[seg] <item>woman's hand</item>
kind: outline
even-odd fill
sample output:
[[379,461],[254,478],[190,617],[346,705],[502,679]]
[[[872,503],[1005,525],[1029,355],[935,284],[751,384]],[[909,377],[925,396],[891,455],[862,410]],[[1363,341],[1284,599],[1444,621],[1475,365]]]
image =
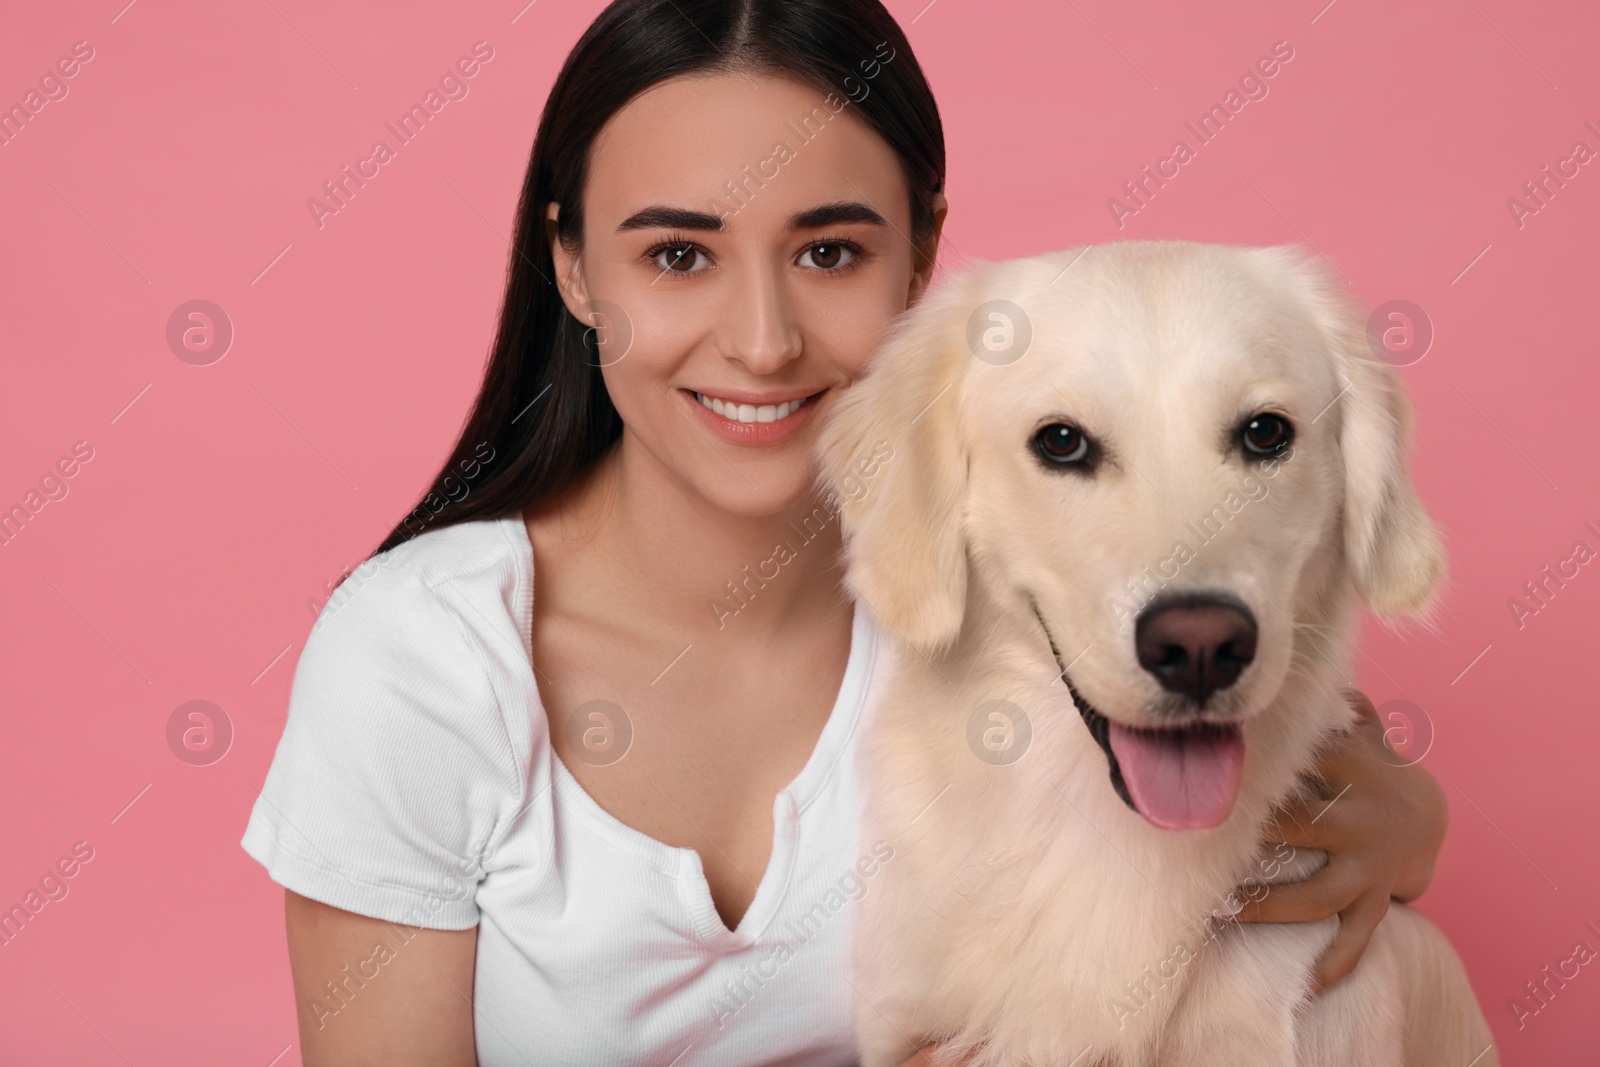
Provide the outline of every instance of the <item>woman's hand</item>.
[[1427,889],[1445,834],[1449,814],[1444,792],[1429,772],[1418,765],[1405,765],[1384,742],[1384,729],[1369,698],[1353,690],[1347,694],[1361,719],[1324,754],[1317,772],[1329,788],[1322,800],[1290,803],[1277,810],[1263,832],[1263,840],[1327,851],[1328,865],[1302,882],[1273,886],[1255,901],[1239,892],[1245,902],[1237,920],[1256,922],[1315,921],[1338,914],[1341,928],[1315,967],[1312,990],[1317,992],[1352,972],[1392,899],[1409,902]]

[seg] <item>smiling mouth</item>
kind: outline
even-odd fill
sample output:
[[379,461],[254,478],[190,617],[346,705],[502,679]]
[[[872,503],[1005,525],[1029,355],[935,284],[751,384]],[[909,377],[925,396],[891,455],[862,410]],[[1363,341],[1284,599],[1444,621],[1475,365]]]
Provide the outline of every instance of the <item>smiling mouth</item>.
[[1035,602],[1033,607],[1070,696],[1090,735],[1106,755],[1112,788],[1128,807],[1160,829],[1194,829],[1214,827],[1225,821],[1235,804],[1242,780],[1244,741],[1239,724],[1195,720],[1170,727],[1147,728],[1131,727],[1111,720],[1087,701],[1072,683],[1057,646]]
[[699,392],[693,392],[694,397],[702,406],[731,421],[746,423],[769,423],[785,419],[821,394],[816,393],[779,404],[756,405],[735,402]]

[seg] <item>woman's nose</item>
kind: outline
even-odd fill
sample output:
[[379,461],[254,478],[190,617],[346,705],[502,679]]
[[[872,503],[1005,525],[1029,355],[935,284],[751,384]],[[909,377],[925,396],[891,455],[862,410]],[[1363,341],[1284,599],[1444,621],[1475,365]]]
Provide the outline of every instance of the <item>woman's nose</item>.
[[798,356],[801,350],[801,332],[780,270],[770,268],[750,272],[729,290],[727,303],[716,331],[717,350],[727,358],[740,362],[754,376],[770,375]]

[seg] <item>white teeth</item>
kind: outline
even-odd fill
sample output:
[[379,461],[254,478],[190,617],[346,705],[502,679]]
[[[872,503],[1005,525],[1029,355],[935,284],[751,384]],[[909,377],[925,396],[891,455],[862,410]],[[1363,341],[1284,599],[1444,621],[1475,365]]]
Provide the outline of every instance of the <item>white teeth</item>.
[[696,398],[702,405],[726,418],[743,423],[759,422],[764,423],[782,420],[800,408],[810,398],[804,397],[776,405],[763,405],[758,407],[750,404],[739,404],[695,392]]

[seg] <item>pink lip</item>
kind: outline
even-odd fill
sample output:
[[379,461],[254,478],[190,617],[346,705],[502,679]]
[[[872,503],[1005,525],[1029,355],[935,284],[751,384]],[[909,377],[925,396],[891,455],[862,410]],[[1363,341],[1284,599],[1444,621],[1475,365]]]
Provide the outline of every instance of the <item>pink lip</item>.
[[[692,410],[692,416],[722,439],[734,444],[746,446],[767,446],[777,444],[795,435],[810,421],[813,412],[821,400],[820,395],[804,404],[797,410],[783,419],[766,423],[757,422],[745,423],[728,419],[701,404],[693,391],[683,389],[682,393]],[[785,394],[715,393],[706,394],[720,399],[755,404],[778,404],[814,394],[791,392]]]

